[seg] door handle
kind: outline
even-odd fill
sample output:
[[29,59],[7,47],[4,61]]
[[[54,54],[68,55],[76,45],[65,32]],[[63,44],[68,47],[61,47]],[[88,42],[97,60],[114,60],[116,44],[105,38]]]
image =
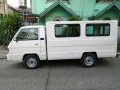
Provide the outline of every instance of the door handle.
[[44,40],[44,38],[40,38],[40,40]]

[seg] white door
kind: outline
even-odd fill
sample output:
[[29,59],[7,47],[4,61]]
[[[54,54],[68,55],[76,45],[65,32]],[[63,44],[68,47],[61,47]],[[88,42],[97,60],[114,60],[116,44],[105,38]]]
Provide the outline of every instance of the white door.
[[13,46],[14,48],[13,47],[12,51],[14,55],[12,55],[16,57],[17,55],[18,58],[23,56],[25,54],[38,54],[39,56],[40,52],[40,45],[39,34],[39,30],[38,29],[40,28],[23,28],[23,30],[22,28],[16,37],[16,40],[14,40],[12,45],[15,45]]

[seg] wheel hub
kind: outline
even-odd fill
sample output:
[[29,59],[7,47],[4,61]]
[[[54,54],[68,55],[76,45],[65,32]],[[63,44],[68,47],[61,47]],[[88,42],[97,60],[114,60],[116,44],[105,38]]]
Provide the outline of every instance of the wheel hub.
[[27,65],[30,67],[35,67],[37,64],[37,60],[34,58],[29,58],[27,61]]
[[93,65],[94,61],[93,57],[88,56],[88,57],[85,58],[85,64],[89,66],[92,65]]

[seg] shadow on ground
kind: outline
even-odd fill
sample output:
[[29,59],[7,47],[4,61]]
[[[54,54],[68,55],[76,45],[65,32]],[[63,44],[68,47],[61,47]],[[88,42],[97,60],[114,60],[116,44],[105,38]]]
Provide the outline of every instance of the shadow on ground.
[[[62,67],[67,67],[65,68],[70,67],[77,67],[82,68],[82,66],[79,60],[52,60],[50,61],[42,61],[42,63],[40,67],[41,68],[47,68],[51,67],[51,66],[55,68]],[[103,59],[99,59],[96,64],[97,65],[93,66],[93,68],[96,67],[108,67],[112,65],[112,64],[109,60]],[[23,69],[25,69],[24,65],[22,64],[24,63],[18,62],[14,62],[16,63],[11,63],[11,66],[9,68]]]

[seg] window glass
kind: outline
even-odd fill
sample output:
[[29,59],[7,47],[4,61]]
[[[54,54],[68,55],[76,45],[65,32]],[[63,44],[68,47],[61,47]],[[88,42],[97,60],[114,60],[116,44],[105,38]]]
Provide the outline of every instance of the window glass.
[[67,27],[66,29],[65,25],[56,25],[55,28],[56,37],[67,37]]
[[101,35],[104,34],[104,30],[103,26],[100,26],[100,33]]
[[93,26],[87,26],[87,28],[86,33],[92,35],[93,33]]
[[113,0],[96,0],[97,3],[102,2],[113,2]]
[[107,36],[110,32],[110,26],[105,26],[105,34],[107,34]]
[[110,34],[110,24],[87,24],[86,27],[86,36],[109,36]]
[[19,40],[38,40],[38,29],[34,28],[25,28],[27,29],[22,29],[18,35],[17,38]]
[[58,37],[76,37],[80,36],[80,25],[78,24],[59,24],[55,25],[55,36]]
[[49,1],[70,1],[68,0],[46,0]]

